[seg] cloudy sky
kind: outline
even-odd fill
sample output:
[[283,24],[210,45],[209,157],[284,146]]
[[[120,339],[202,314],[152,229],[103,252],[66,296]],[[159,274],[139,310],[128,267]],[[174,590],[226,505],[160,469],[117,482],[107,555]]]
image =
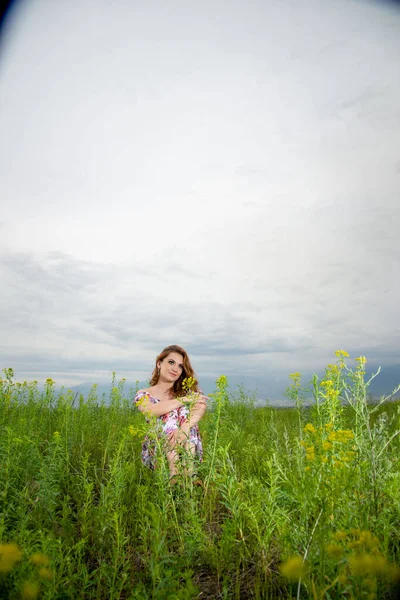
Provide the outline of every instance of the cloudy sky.
[[202,0],[137,1],[117,0],[23,0],[13,6],[2,33],[0,63],[0,366],[14,367],[18,380],[52,377],[60,384],[109,381],[111,370],[131,381],[149,377],[155,356],[166,344],[177,343],[187,348],[200,379],[225,375],[257,381],[264,394],[275,395],[292,371],[317,372],[334,359],[334,350],[344,348],[354,356],[365,354],[371,363],[400,374],[398,309],[400,297],[400,7],[394,3],[353,0]]

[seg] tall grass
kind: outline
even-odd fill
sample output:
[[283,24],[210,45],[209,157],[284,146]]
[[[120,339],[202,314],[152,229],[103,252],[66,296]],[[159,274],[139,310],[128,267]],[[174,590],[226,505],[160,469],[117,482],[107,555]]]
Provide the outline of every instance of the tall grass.
[[339,350],[336,363],[328,365],[324,379],[313,378],[314,407],[305,408],[300,374],[293,374],[288,392],[294,403],[293,409],[256,408],[244,391],[229,393],[226,378],[219,378],[210,409],[200,424],[205,450],[204,462],[198,467],[205,489],[194,487],[190,478],[183,478],[181,486],[169,486],[167,465],[159,451],[159,467],[154,473],[144,468],[139,457],[146,423],[132,403],[133,391],[126,393],[123,380],[113,384],[109,399],[98,398],[95,385],[86,399],[67,390],[56,393],[54,381],[48,379],[42,392],[35,383],[16,383],[11,369],[6,369],[0,383],[0,598],[97,599],[133,599],[256,598],[389,598],[399,577],[400,483],[400,403],[383,400],[373,407],[367,403],[368,383],[365,379],[365,358],[359,357],[353,370],[347,364],[347,354]]

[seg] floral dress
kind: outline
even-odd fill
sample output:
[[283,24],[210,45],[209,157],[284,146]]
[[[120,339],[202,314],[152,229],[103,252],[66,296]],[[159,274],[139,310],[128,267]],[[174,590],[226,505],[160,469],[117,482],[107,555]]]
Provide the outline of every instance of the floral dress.
[[[156,431],[158,436],[162,439],[166,439],[169,434],[180,427],[187,419],[189,415],[189,410],[186,406],[182,406],[156,418]],[[156,457],[157,445],[155,440],[146,435],[143,442],[141,455],[143,464],[151,469],[155,469],[156,465]],[[197,424],[190,428],[189,441],[194,446],[194,455],[197,460],[202,461],[203,452],[201,439],[198,426]],[[140,391],[135,395],[134,402],[137,403],[146,397],[154,404],[161,401],[146,391]],[[149,418],[145,420],[149,423]]]

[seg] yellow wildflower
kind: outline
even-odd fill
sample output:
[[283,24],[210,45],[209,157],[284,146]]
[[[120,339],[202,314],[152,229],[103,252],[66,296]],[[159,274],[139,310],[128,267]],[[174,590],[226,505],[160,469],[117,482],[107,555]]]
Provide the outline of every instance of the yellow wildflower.
[[290,581],[295,581],[299,579],[303,576],[306,569],[306,565],[303,560],[300,556],[292,556],[285,561],[280,565],[279,569],[283,577],[287,578]]
[[149,397],[148,393],[145,393],[136,403],[136,404],[138,407],[143,405]]
[[337,541],[341,541],[346,539],[347,535],[345,531],[341,530],[337,530],[333,535],[333,539]]
[[314,446],[311,446],[306,448],[306,460],[307,460],[311,461],[315,459],[315,451]]
[[364,545],[365,548],[370,549],[374,549],[378,547],[379,545],[379,539],[372,535],[373,534],[369,531],[364,530],[360,532],[359,538],[359,542]]
[[41,553],[37,552],[30,556],[29,561],[37,566],[42,566],[47,567],[49,564],[49,558],[45,555]]
[[326,551],[328,555],[332,558],[336,558],[336,559],[340,558],[343,554],[343,547],[337,544],[331,543],[326,546]]
[[51,580],[53,576],[53,575],[52,571],[49,568],[45,567],[41,567],[38,572],[39,576],[45,579]]
[[12,570],[16,563],[20,561],[22,557],[22,553],[18,547],[15,543],[8,543],[6,544],[0,544],[0,573],[7,573]]
[[222,375],[217,379],[216,384],[218,389],[225,388],[228,384],[228,380],[227,376],[223,375]]
[[325,451],[329,451],[332,447],[332,443],[331,443],[327,441],[323,443],[323,450]]
[[337,350],[335,353],[336,357],[339,359],[348,358],[350,356],[348,352],[343,350]]
[[362,576],[370,574],[372,572],[371,569],[373,566],[373,560],[371,556],[366,554],[356,554],[358,555],[353,555],[349,557],[348,563],[350,568],[351,573],[356,576]]
[[328,440],[332,442],[347,443],[354,438],[354,434],[353,431],[349,430],[339,430],[335,431],[331,431],[328,436]]
[[364,553],[350,556],[348,562],[351,573],[356,576],[371,576],[383,575],[387,576],[392,570],[393,565],[390,564],[382,554],[372,554]]
[[337,432],[335,431],[331,431],[328,436],[328,440],[331,442],[337,441]]
[[23,584],[22,592],[22,596],[24,600],[35,600],[38,596],[40,589],[40,585],[36,582],[30,581],[28,581]]
[[358,548],[360,546],[360,542],[357,540],[353,541],[349,541],[347,545],[350,550],[352,550]]
[[339,435],[340,433],[341,441],[346,442],[347,442],[353,439],[354,438],[354,434],[352,430],[338,430]]
[[316,431],[315,427],[310,423],[307,423],[303,429],[304,432],[308,432],[309,433],[314,434]]
[[395,582],[400,580],[400,569],[397,565],[391,564],[387,564],[385,573],[387,578],[392,581]]
[[[363,580],[364,585],[372,591],[376,591],[377,586],[377,582],[375,578],[369,577],[368,577]],[[376,597],[373,593],[372,597],[374,598]]]
[[367,362],[367,360],[365,356],[361,355],[361,356],[355,358],[355,362],[356,360],[359,364],[359,367],[363,367]]
[[290,379],[292,379],[295,384],[299,383],[299,382],[301,378],[301,374],[299,372],[295,372],[289,375]]
[[185,378],[182,383],[182,386],[185,391],[189,391],[195,386],[196,380],[192,377],[188,377],[190,378]]
[[329,380],[323,380],[320,385],[322,386],[320,387],[326,387],[326,388],[330,389],[334,387],[334,383],[333,383],[332,379],[327,379]]

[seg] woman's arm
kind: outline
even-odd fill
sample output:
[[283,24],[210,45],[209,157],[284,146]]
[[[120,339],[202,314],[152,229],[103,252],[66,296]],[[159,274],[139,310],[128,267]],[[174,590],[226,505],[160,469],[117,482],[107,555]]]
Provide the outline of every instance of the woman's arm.
[[209,399],[201,392],[196,392],[197,399],[189,396],[181,398],[185,403],[187,407],[189,402],[189,413],[188,420],[181,425],[181,429],[188,432],[190,428],[197,424],[201,419],[206,411],[207,407],[206,401]]
[[184,405],[178,399],[162,400],[156,403],[152,403],[148,397],[144,396],[142,399],[137,402],[138,410],[146,415],[146,413],[158,417],[168,413]]
[[197,424],[205,414],[207,408],[206,401],[206,397],[201,394],[199,398],[191,409],[188,424],[190,428]]
[[169,442],[173,448],[176,444],[184,444],[188,443],[190,433],[190,429],[200,421],[206,411],[207,406],[206,403],[207,397],[200,393],[200,397],[190,409],[189,419],[182,424],[179,428],[172,431],[169,435]]

